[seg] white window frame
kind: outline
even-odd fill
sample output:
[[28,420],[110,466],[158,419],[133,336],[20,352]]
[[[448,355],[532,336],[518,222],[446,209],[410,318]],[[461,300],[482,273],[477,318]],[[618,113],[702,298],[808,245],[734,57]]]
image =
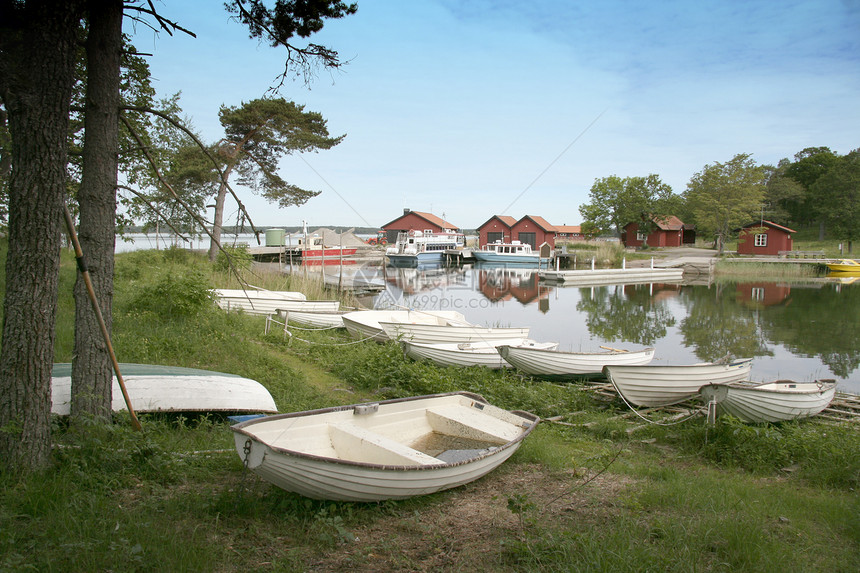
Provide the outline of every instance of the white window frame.
[[765,233],[755,234],[754,245],[756,247],[767,247],[767,234]]

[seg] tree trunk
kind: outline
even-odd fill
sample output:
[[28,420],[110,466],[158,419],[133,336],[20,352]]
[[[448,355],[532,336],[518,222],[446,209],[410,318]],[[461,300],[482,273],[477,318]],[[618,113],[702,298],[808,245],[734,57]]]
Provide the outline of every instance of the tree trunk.
[[17,3],[4,2],[0,14],[0,94],[8,111],[13,165],[9,187],[9,247],[6,265],[6,291],[0,360],[0,468],[17,473],[28,473],[46,465],[50,454],[51,378],[61,240],[62,210],[66,194],[66,168],[69,107],[73,78],[76,31],[81,12],[79,2],[65,0]]
[[227,193],[227,182],[232,171],[232,165],[227,165],[223,171],[223,178],[216,196],[212,233],[208,255],[210,261],[214,262],[218,253],[221,242],[224,206]]
[[[78,197],[80,212],[79,237],[96,297],[109,333],[111,329],[114,263],[119,114],[120,67],[123,7],[122,0],[90,0],[89,32],[86,45],[87,61],[87,82],[82,177]],[[75,300],[75,329],[74,356],[72,364],[71,413],[73,417],[88,415],[106,418],[110,417],[113,369],[105,341],[82,276],[79,272],[74,290]]]
[[820,241],[824,241],[826,234],[825,223],[822,219],[819,223],[819,235],[818,240]]

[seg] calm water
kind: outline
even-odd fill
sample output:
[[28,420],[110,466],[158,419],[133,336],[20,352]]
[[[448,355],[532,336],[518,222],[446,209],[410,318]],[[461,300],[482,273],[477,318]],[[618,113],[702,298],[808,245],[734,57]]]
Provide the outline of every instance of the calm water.
[[[534,269],[477,266],[410,268],[383,267],[358,263],[343,267],[343,275],[386,285],[384,292],[361,300],[366,306],[376,308],[408,308],[458,310],[471,322],[487,326],[531,326],[531,338],[541,341],[559,341],[561,350],[588,351],[604,346],[631,348],[650,345],[656,348],[655,364],[684,364],[716,360],[729,353],[737,357],[754,357],[752,380],[772,380],[782,378],[803,381],[825,378],[836,378],[840,390],[860,394],[860,277],[854,282],[824,279],[787,283],[782,282],[726,283],[707,285],[646,284],[585,287],[559,287],[540,283]],[[117,242],[117,252],[168,246],[162,239],[157,246],[152,236],[135,236],[135,243]],[[341,266],[325,267],[329,282],[336,283]],[[196,249],[208,249],[208,238],[194,243]],[[251,236],[241,236],[238,241],[251,243]]]
[[822,279],[800,283],[757,282],[704,285],[646,284],[587,287],[558,287],[539,282],[535,270],[466,266],[462,268],[378,268],[370,271],[386,284],[386,291],[372,298],[374,308],[399,307],[461,311],[469,321],[486,326],[531,326],[531,337],[540,341],[559,341],[561,350],[586,351],[605,346],[632,348],[649,345],[656,348],[654,364],[687,364],[718,359],[729,353],[737,357],[754,357],[752,380],[792,379],[799,382],[828,377],[838,380],[839,390],[860,393],[860,277],[853,283]]

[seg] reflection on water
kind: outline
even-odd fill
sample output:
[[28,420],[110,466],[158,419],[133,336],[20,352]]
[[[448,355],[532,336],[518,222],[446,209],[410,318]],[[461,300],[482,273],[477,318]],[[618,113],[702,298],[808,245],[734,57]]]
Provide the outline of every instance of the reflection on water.
[[654,363],[683,364],[715,360],[729,354],[739,357],[754,356],[752,380],[790,379],[800,381],[835,377],[841,390],[860,393],[860,282],[820,279],[801,282],[716,283],[709,285],[646,284],[564,288],[541,283],[535,269],[475,266],[456,268],[384,268],[387,290],[373,299],[376,307],[396,306],[460,311],[472,322],[487,326],[531,326],[531,337],[541,341],[559,341],[561,350],[588,351],[601,345],[627,343],[627,347],[654,346],[657,350]]

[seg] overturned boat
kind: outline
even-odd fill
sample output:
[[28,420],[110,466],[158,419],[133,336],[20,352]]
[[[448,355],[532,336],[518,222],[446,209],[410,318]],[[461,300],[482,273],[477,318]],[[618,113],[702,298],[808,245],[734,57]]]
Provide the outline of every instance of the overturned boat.
[[[137,412],[215,412],[248,413],[276,413],[277,408],[269,391],[257,381],[231,374],[198,369],[159,365],[121,363],[119,367],[133,409]],[[58,363],[53,365],[52,378],[52,414],[65,415],[70,414],[71,392],[71,363]],[[127,409],[117,378],[113,376],[112,409],[118,411]]]

